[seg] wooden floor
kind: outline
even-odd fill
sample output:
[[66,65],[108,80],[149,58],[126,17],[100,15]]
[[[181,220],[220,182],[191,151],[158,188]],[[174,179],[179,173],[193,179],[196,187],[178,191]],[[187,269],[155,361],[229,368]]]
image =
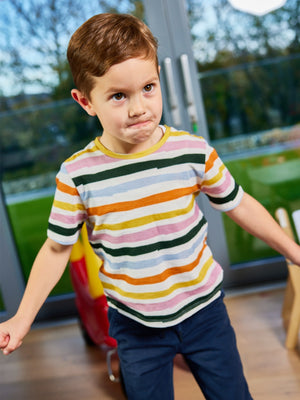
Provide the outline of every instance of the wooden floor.
[[[4,400],[124,400],[119,384],[110,382],[107,375],[105,353],[101,348],[87,348],[84,343],[78,327],[75,321],[58,326],[42,327],[32,330],[19,350],[7,357],[0,355],[0,398]],[[299,350],[293,351],[287,351],[284,347],[284,341],[285,335],[282,326],[280,314],[283,297],[283,289],[277,289],[272,291],[229,297],[225,299],[231,319],[236,331],[238,343],[247,378],[254,400],[300,400],[300,357]],[[193,378],[179,357],[175,362],[174,376],[176,400],[186,399],[191,400],[199,400],[204,399]],[[114,367],[118,368],[116,359]]]

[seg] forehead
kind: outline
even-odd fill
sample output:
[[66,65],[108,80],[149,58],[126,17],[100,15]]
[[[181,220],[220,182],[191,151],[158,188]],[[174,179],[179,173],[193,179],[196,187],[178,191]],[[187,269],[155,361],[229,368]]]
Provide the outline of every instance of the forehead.
[[95,78],[95,86],[101,86],[103,90],[120,90],[124,88],[136,87],[140,85],[144,85],[151,82],[153,80],[158,78],[158,71],[156,63],[153,59],[137,58],[131,58],[120,63],[112,65],[108,70],[103,76]]

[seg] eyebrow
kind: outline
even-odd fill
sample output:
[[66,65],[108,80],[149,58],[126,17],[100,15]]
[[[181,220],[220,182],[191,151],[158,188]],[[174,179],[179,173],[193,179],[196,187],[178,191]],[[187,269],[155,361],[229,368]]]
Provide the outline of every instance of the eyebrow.
[[[129,90],[125,87],[111,87],[107,89],[104,94],[107,95],[114,93],[123,93]],[[156,81],[159,81],[159,76],[156,76],[156,75],[152,77],[151,78],[146,80],[147,83],[143,84],[143,87]]]

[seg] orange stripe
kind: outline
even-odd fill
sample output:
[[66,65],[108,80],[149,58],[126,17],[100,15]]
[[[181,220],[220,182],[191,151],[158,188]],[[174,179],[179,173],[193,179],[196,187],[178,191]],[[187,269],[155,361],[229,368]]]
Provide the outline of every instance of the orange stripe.
[[154,276],[143,278],[133,278],[128,276],[124,274],[116,274],[110,273],[106,271],[104,265],[101,266],[100,271],[106,276],[113,279],[123,280],[129,284],[136,285],[140,285],[155,284],[160,283],[166,280],[171,276],[191,271],[198,265],[203,254],[204,250],[207,246],[205,243],[197,257],[194,261],[189,264],[179,267],[173,267],[166,270],[160,274]]
[[92,207],[87,209],[88,215],[103,215],[107,213],[113,212],[117,212],[126,211],[155,204],[157,204],[179,198],[199,191],[200,187],[198,184],[194,185],[194,186],[181,189],[176,189],[169,191],[160,193],[146,197],[136,200],[122,202],[110,204],[98,207]]
[[56,181],[57,185],[57,189],[62,192],[68,194],[73,195],[77,195],[78,197],[78,192],[76,188],[73,188],[63,183],[57,179]]
[[215,161],[218,157],[218,155],[215,149],[214,149],[210,155],[209,159],[207,160],[206,165],[205,172],[207,172],[212,168]]

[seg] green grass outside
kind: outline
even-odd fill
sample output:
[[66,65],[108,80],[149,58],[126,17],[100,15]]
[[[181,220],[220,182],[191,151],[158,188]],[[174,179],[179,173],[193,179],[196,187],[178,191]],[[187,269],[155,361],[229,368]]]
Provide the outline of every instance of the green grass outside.
[[[32,265],[36,255],[46,238],[47,225],[53,198],[52,196],[19,203],[8,205],[8,213],[13,231],[25,281],[27,281]],[[56,295],[69,293],[73,291],[70,279],[68,267],[60,280],[60,281],[52,291],[51,296]]]
[[[295,149],[283,151],[278,153],[261,155],[237,160],[227,161],[226,165],[235,178],[237,182],[241,184],[245,190],[263,204],[275,218],[275,212],[278,207],[285,207],[290,215],[295,210],[300,209],[300,147]],[[264,242],[250,235],[239,227],[224,214],[223,218],[224,222],[231,264],[235,264],[277,256],[278,254],[267,246]],[[268,171],[269,179],[265,179],[267,176],[266,171]]]

